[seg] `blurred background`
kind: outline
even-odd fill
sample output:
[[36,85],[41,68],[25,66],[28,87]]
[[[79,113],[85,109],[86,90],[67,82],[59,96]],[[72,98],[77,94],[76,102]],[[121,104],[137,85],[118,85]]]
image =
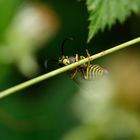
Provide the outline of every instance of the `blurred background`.
[[[101,65],[109,71],[108,75],[96,81],[82,82],[79,86],[64,73],[44,81],[40,83],[25,89],[8,97],[1,99],[0,104],[0,139],[5,140],[26,140],[30,139],[39,140],[105,140],[140,140],[140,115],[140,72],[140,44],[137,44],[97,60],[93,63]],[[1,91],[15,85],[55,69],[59,68],[57,62],[49,62],[46,69],[44,65],[44,62],[49,59],[58,59],[61,54],[61,42],[67,37],[73,37],[74,41],[67,43],[65,49],[65,55],[73,55],[78,52],[78,54],[83,55],[85,54],[85,50],[88,31],[88,16],[85,1],[75,0],[68,1],[62,0],[7,0],[1,0],[0,3],[0,89]],[[140,15],[136,15],[132,14],[123,25],[116,23],[110,30],[107,29],[103,32],[99,32],[88,45],[89,51],[92,55],[96,53],[140,36]]]

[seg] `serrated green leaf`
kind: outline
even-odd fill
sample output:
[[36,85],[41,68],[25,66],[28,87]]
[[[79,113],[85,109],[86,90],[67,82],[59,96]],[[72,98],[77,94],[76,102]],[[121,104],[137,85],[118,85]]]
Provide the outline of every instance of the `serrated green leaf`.
[[88,39],[87,42],[88,42],[92,39],[99,30],[103,31],[108,25],[109,29],[116,21],[120,21],[118,22],[123,23],[126,19],[132,12],[135,13],[139,13],[140,11],[140,0],[87,0],[87,7],[89,14],[89,22],[90,20],[89,29]]

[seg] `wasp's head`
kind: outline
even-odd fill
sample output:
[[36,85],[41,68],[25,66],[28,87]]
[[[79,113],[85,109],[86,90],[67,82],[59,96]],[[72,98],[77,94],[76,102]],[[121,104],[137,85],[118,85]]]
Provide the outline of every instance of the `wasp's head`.
[[71,64],[75,62],[76,62],[76,60],[74,56],[69,56],[71,57],[67,56],[61,56],[63,57],[59,58],[59,65],[62,66],[66,66]]

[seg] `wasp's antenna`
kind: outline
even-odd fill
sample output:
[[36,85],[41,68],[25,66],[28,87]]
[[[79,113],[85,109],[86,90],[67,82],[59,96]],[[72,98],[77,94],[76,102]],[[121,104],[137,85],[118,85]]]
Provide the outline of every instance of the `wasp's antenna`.
[[45,68],[47,69],[48,68],[48,64],[50,61],[53,62],[58,62],[58,60],[56,59],[46,59],[44,63]]
[[61,54],[63,57],[64,53],[64,46],[66,42],[66,41],[71,40],[73,40],[73,38],[71,37],[64,39],[61,45]]
[[48,67],[48,61],[50,60],[46,59],[44,63],[45,68],[47,69]]

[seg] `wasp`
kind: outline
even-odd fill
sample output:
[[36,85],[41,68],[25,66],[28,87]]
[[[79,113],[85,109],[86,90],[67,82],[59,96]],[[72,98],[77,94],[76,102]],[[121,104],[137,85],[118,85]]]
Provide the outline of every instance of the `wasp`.
[[[90,58],[88,62],[77,67],[68,71],[68,74],[72,80],[73,79],[76,77],[77,73],[80,73],[82,78],[82,79],[86,80],[90,80],[95,79],[98,77],[105,75],[107,72],[108,74],[107,70],[99,66],[100,65],[92,64],[90,62]],[[89,59],[90,55],[88,51],[88,49],[86,49],[86,55],[88,56],[84,57],[86,56],[81,56],[80,54],[80,57],[77,53],[75,56],[65,56],[64,53],[64,46],[67,40],[74,40],[71,38],[67,38],[62,42],[61,49],[61,56],[58,61],[59,66],[66,66],[79,61],[87,57],[88,57]]]

